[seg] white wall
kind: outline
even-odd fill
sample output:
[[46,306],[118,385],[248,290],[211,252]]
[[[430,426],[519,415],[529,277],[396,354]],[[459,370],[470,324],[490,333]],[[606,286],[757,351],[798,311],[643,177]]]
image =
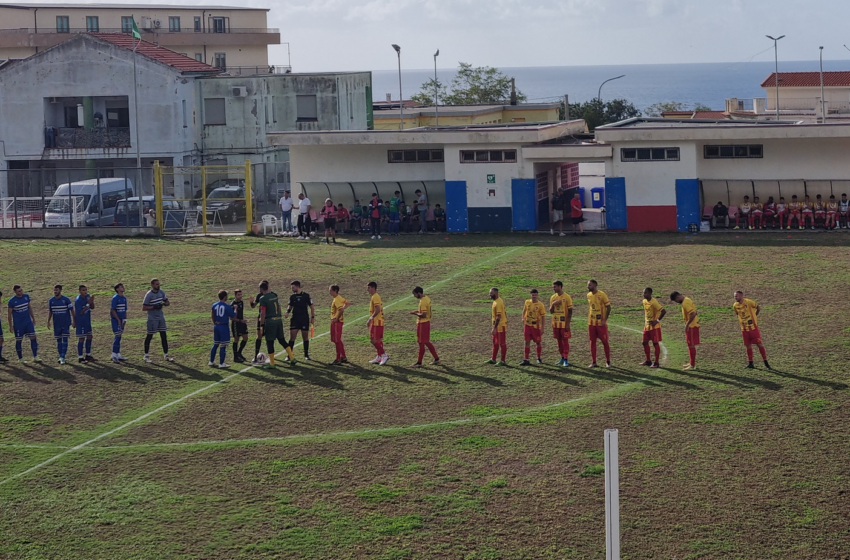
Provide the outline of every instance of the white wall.
[[[447,181],[467,181],[467,203],[469,207],[506,207],[512,205],[512,179],[527,178],[534,178],[534,165],[524,161],[521,146],[517,144],[458,144],[445,146],[445,177]],[[515,163],[460,163],[460,150],[477,150],[512,149],[517,150],[519,160]],[[487,175],[495,175],[496,183],[492,184],[487,184]],[[495,191],[491,197],[490,190]]]
[[838,138],[824,139],[811,138],[807,139],[778,139],[729,142],[725,144],[763,144],[764,157],[760,159],[703,159],[703,144],[723,144],[723,142],[701,142],[697,145],[698,165],[698,177],[702,179],[786,180],[802,179],[811,180],[827,180],[850,179],[850,138]]
[[[677,179],[692,179],[699,178],[697,171],[697,149],[694,142],[672,142],[637,141],[633,142],[613,142],[614,152],[612,177],[625,177],[627,205],[632,206],[674,206],[676,202],[675,184]],[[679,147],[680,151],[680,161],[637,162],[622,162],[620,150],[625,148]]]
[[[291,177],[293,184],[299,182],[373,182],[418,181],[441,181],[445,179],[445,166],[441,163],[388,163],[388,150],[395,148],[387,145],[333,145],[313,146],[291,145],[290,149]],[[433,149],[439,146],[428,146],[404,145],[404,149]],[[445,157],[450,157],[447,151]]]

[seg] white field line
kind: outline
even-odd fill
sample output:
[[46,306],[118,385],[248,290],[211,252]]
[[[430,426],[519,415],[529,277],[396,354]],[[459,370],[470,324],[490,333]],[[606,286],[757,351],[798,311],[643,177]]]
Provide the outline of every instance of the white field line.
[[[145,413],[134,419],[78,445],[67,448],[60,453],[24,471],[0,480],[0,486],[27,475],[44,467],[71,453],[87,447],[99,441],[138,423],[146,419],[187,400],[212,388],[222,384],[252,369],[255,366],[248,366],[216,382],[212,383],[151,411]],[[429,291],[437,287],[486,264],[505,257],[525,247],[519,246],[466,268],[428,287]],[[411,294],[384,307],[389,308],[413,298]],[[346,325],[356,323],[368,318],[368,314],[346,323]],[[329,330],[314,337],[319,338],[329,335]],[[275,355],[278,356],[285,354],[285,349]],[[301,346],[300,342],[295,346]]]

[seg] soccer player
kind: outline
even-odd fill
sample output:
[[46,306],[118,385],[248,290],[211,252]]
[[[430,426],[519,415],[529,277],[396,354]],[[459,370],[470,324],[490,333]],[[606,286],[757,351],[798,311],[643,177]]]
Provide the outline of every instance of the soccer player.
[[753,358],[753,353],[752,346],[756,344],[763,359],[766,369],[772,369],[767,359],[766,351],[763,345],[757,319],[760,312],[760,307],[754,300],[745,298],[742,291],[736,291],[734,295],[735,301],[733,308],[737,316],[742,330],[743,339],[747,350],[748,362],[746,369],[755,369]]
[[[499,289],[495,287],[490,289],[489,296],[493,301],[492,308],[492,325],[491,332],[493,343],[492,352],[492,356],[488,363],[500,366],[506,366],[507,341],[506,343],[507,323],[506,309],[504,301],[499,295]],[[501,362],[496,360],[499,351],[501,351]]]
[[54,336],[56,340],[59,359],[59,364],[65,364],[70,335],[70,327],[76,328],[76,323],[74,309],[74,305],[67,296],[62,295],[62,286],[58,284],[54,286],[54,297],[48,301],[48,310],[47,327],[50,328],[51,320],[53,320],[54,332]]
[[[2,353],[4,342],[3,334],[2,329],[2,320],[0,320],[0,363],[4,363],[8,361],[7,359],[2,356]],[[0,291],[0,305],[2,305],[2,291]]]
[[[231,328],[233,339],[233,347],[234,361],[238,363],[243,363],[248,360],[242,354],[248,340],[248,332],[247,321],[244,317],[244,306],[243,293],[241,289],[234,290],[234,300],[230,303],[235,313],[235,317],[231,323]],[[255,355],[259,352],[259,348]]]
[[[666,311],[657,299],[653,297],[653,292],[652,288],[648,287],[643,291],[643,305],[645,312],[645,325],[643,333],[643,346],[646,358],[646,360],[639,365],[655,368],[659,368],[661,351],[660,344],[662,340],[661,323],[662,318],[666,315]],[[653,345],[655,360],[651,361],[650,342]]]
[[328,364],[332,366],[348,363],[342,338],[342,333],[344,325],[344,312],[351,304],[340,295],[340,288],[337,284],[329,287],[329,293],[332,298],[331,311],[331,323],[330,332],[331,342],[335,344],[336,354],[335,360]]
[[772,229],[776,229],[776,204],[774,200],[774,197],[770,196],[767,201],[764,205],[764,212],[762,222],[762,227],[766,226],[768,222],[772,222]]
[[813,230],[817,224],[818,220],[821,220],[825,225],[826,221],[826,209],[825,204],[822,198],[822,195],[818,194],[815,201],[813,211],[814,209],[814,219],[812,225]]
[[611,367],[609,336],[607,325],[607,321],[611,311],[611,305],[608,296],[603,292],[598,289],[598,283],[594,280],[590,280],[587,285],[589,291],[587,295],[589,306],[589,311],[588,320],[592,362],[589,367],[594,368],[598,367],[597,362],[597,339],[602,342],[606,360],[606,367]]
[[432,314],[431,307],[431,301],[429,297],[424,295],[424,290],[420,287],[415,287],[413,291],[413,295],[419,302],[417,311],[411,311],[410,314],[417,316],[417,330],[416,328],[418,347],[418,360],[412,367],[419,368],[423,366],[423,359],[427,348],[434,360],[432,365],[440,365],[440,359],[434,346],[430,339],[430,330]]
[[696,307],[692,300],[675,291],[670,296],[671,301],[681,305],[682,313],[685,324],[685,331],[686,341],[689,352],[689,362],[683,366],[683,370],[688,370],[695,369],[696,363],[696,348],[700,343],[699,319]]
[[370,339],[377,352],[376,357],[368,363],[374,364],[385,365],[389,359],[388,355],[385,351],[383,344],[384,330],[384,318],[383,307],[381,298],[377,292],[377,283],[373,281],[367,285],[367,292],[370,296],[370,306],[369,311],[370,315],[367,321],[367,326],[370,330]]
[[839,205],[834,195],[831,195],[829,201],[825,204],[826,214],[826,220],[825,225],[826,229],[831,230],[836,229],[838,222]]
[[294,361],[294,348],[298,333],[300,330],[302,337],[304,352],[304,358],[307,362],[311,360],[309,353],[310,339],[310,330],[315,324],[315,310],[313,301],[309,294],[303,291],[300,281],[295,281],[291,282],[291,288],[292,292],[285,317],[288,318],[292,315],[290,322],[290,338],[287,352],[291,361]]
[[530,365],[530,345],[533,340],[536,345],[537,363],[542,365],[542,328],[545,317],[546,309],[542,302],[539,301],[539,293],[537,289],[532,289],[530,293],[531,299],[525,301],[522,318],[524,323],[524,335],[525,343],[524,358],[520,363],[521,366],[525,366]]
[[[256,360],[256,356],[259,355],[262,342],[265,338],[264,335],[263,324],[260,320],[261,315],[258,311],[257,324],[257,337],[255,341],[255,357],[251,364],[257,365],[260,363]],[[252,309],[259,305],[259,301],[263,294],[261,292],[251,299],[250,304]],[[270,283],[266,280],[260,282],[261,286],[264,282],[267,286]]]
[[34,362],[42,362],[38,355],[38,347],[37,338],[35,332],[35,320],[30,301],[30,296],[24,293],[21,285],[14,285],[13,290],[15,295],[9,299],[7,304],[8,310],[8,323],[11,331],[14,333],[16,342],[16,351],[20,362],[25,363],[22,352],[22,342],[24,337],[29,338]]
[[552,286],[554,293],[551,297],[549,311],[552,315],[553,336],[557,341],[559,353],[561,358],[557,364],[565,367],[569,367],[569,358],[570,346],[569,341],[571,337],[571,322],[573,311],[573,303],[571,297],[563,291],[563,282],[559,281],[555,281]]
[[[83,285],[79,285],[79,294],[75,299],[74,304],[76,320],[76,328],[78,359],[80,363],[96,362],[97,360],[92,356],[91,352],[93,337],[91,314],[95,307],[94,296],[89,295],[87,287]],[[85,356],[83,352],[85,344]]]
[[209,367],[215,367],[215,360],[216,350],[219,349],[220,360],[218,366],[219,369],[225,369],[230,367],[225,361],[227,349],[230,343],[230,320],[235,318],[236,314],[232,306],[227,303],[228,292],[222,289],[218,294],[219,301],[212,305],[211,312],[211,316],[214,326],[214,341],[210,355]]
[[[269,284],[266,280],[259,285],[261,296],[258,303],[260,307],[260,324],[262,324],[267,347],[269,363],[263,365],[263,369],[270,369],[275,367],[275,353],[274,346],[276,340],[286,349],[289,355],[291,351],[285,337],[281,309],[278,296],[270,290]],[[290,357],[290,362],[294,364],[295,360]]]
[[745,220],[745,224],[749,223],[750,221],[752,209],[752,205],[750,201],[749,196],[744,196],[744,202],[740,205],[738,214],[736,216],[736,224],[734,228],[736,230],[740,229],[740,221],[742,218]]
[[[844,219],[845,228],[850,230],[850,199],[848,199],[847,194],[843,193],[839,202],[839,208],[840,218]],[[840,221],[839,224],[840,227]]]
[[784,197],[780,197],[779,201],[776,206],[776,218],[779,222],[779,226],[780,230],[784,228],[785,223],[785,219],[788,218],[788,206],[785,201]]
[[400,227],[400,206],[401,204],[400,191],[395,191],[394,196],[389,199],[389,223],[388,234],[398,236]]
[[801,215],[802,206],[798,199],[797,195],[793,195],[791,201],[788,205],[788,216],[787,227],[786,229],[790,230],[792,221],[796,218],[798,227],[802,230],[803,228],[802,213]]
[[805,229],[807,221],[811,224],[811,227],[814,231],[815,227],[814,211],[815,207],[813,202],[811,202],[809,195],[805,195],[804,200],[802,204],[802,227],[799,229]]
[[167,327],[163,311],[163,307],[170,306],[170,302],[164,291],[160,289],[160,281],[157,279],[152,279],[150,284],[151,288],[146,294],[143,301],[142,311],[147,312],[147,333],[144,344],[144,363],[152,363],[149,352],[150,348],[150,344],[155,333],[159,332],[165,360],[169,362],[174,362],[174,358],[170,357],[168,349],[167,332]]
[[125,296],[125,286],[121,283],[114,285],[115,295],[112,297],[110,309],[111,324],[114,336],[111,359],[115,363],[123,362],[128,360],[121,353],[121,341],[127,322],[128,302]]
[[332,200],[329,198],[325,200],[325,205],[321,210],[320,214],[324,217],[325,237],[323,240],[329,245],[332,238],[334,245],[335,243],[337,210]]
[[756,229],[763,229],[764,223],[764,215],[763,206],[760,202],[758,197],[754,197],[750,218],[749,222],[751,230]]

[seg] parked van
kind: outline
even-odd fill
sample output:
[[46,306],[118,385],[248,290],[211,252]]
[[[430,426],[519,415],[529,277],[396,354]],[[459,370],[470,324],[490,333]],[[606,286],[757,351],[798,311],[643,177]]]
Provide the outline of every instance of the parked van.
[[[114,215],[114,225],[121,227],[146,227],[144,216],[150,208],[155,208],[155,198],[151,196],[144,196],[141,201],[141,221],[140,216],[139,197],[135,197],[118,201]],[[163,228],[166,232],[183,231],[186,217],[186,211],[182,209],[178,201],[172,197],[163,197]]]
[[93,226],[108,226],[113,225],[115,208],[119,200],[135,195],[132,180],[123,178],[103,178],[101,179],[92,179],[63,184],[58,187],[46,209],[45,218],[46,227]]

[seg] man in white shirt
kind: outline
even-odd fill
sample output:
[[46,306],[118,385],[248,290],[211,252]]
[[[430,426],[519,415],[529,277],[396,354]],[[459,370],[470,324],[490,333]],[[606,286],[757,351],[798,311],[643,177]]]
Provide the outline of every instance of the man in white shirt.
[[297,225],[299,234],[298,239],[310,239],[311,223],[310,211],[311,209],[311,203],[310,199],[306,197],[303,192],[299,194],[299,213]]
[[417,199],[417,211],[419,212],[420,220],[420,229],[419,233],[423,233],[427,230],[425,228],[426,220],[426,215],[428,208],[427,197],[423,194],[421,190],[417,189],[415,192]]
[[282,231],[289,232],[292,230],[292,223],[291,216],[294,202],[291,198],[290,191],[286,190],[279,203],[282,217]]

